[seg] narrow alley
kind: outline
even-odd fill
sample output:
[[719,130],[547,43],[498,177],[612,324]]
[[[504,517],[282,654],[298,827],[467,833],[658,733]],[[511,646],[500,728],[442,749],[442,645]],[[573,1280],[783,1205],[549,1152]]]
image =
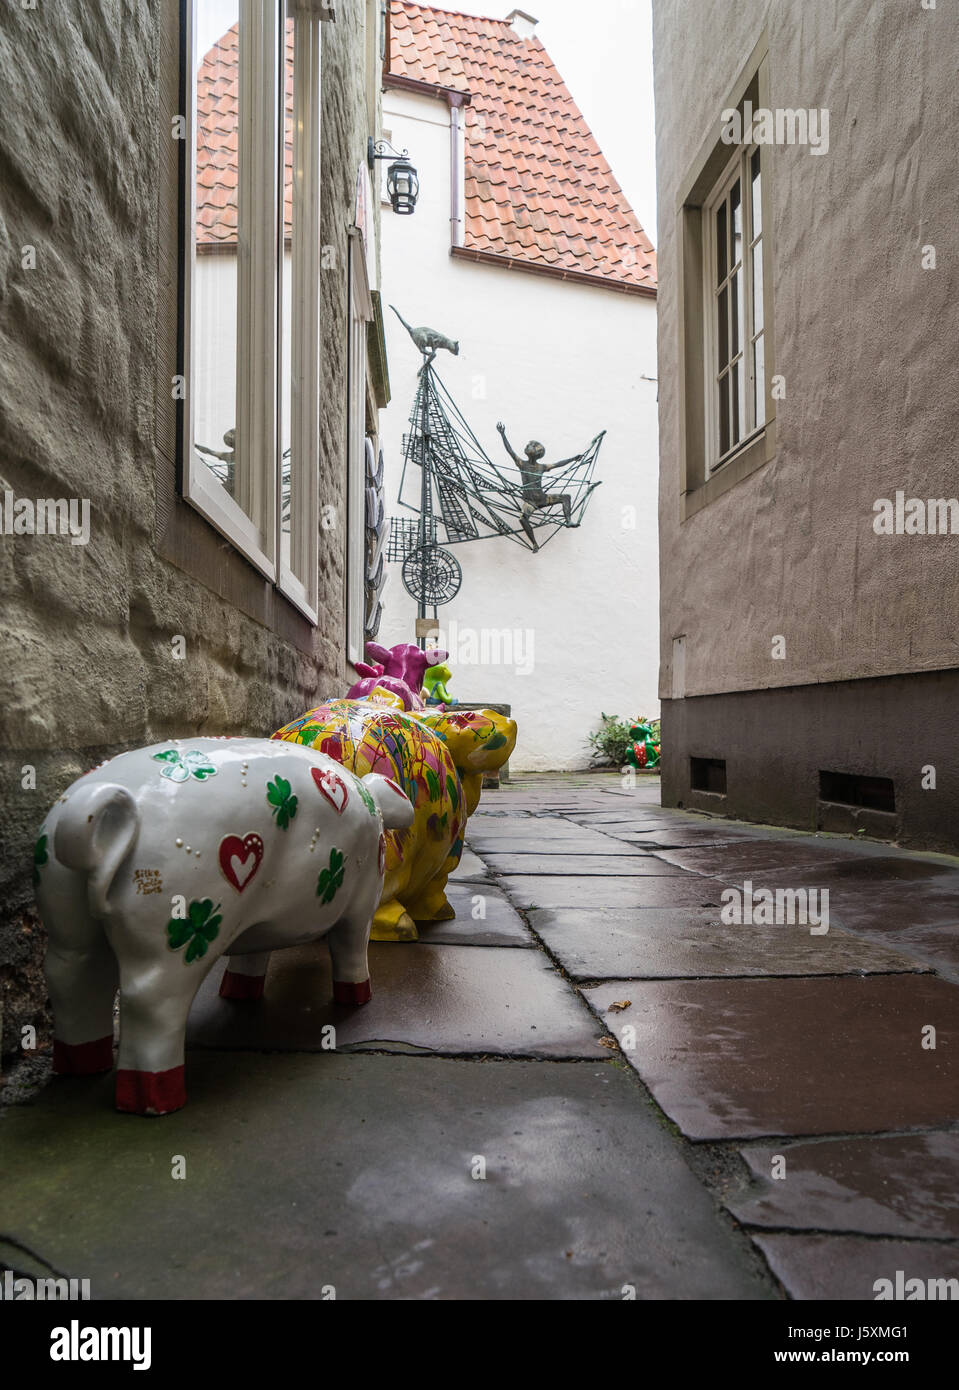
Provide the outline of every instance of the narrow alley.
[[[190,1105],[159,1123],[114,1115],[110,1076],[59,1081],[4,1115],[5,1193],[14,1221],[0,1245],[3,1261],[25,1275],[89,1276],[95,1298],[178,1298],[185,1286],[208,1298],[497,1299],[874,1299],[874,1282],[904,1268],[914,1277],[959,1277],[959,1209],[949,1174],[959,1155],[954,1125],[957,949],[952,925],[959,875],[957,861],[838,837],[777,831],[659,807],[658,777],[630,789],[618,775],[523,776],[484,795],[451,896],[457,919],[421,927],[419,942],[371,945],[372,1003],[352,1012],[330,1004],[329,958],[323,942],[277,954],[262,1002],[219,999],[219,967],[204,984],[190,1019]],[[753,895],[805,876],[831,893],[829,927],[722,923],[723,889],[751,882]]]

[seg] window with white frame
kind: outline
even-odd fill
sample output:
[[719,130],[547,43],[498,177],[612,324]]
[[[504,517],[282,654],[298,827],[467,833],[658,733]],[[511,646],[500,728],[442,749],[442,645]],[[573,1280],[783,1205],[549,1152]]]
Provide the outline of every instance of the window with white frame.
[[347,618],[348,656],[352,663],[364,658],[366,620],[366,577],[367,411],[367,325],[374,313],[368,278],[366,252],[362,234],[358,228],[351,228],[349,242],[349,328],[347,437],[348,481]]
[[184,367],[186,382],[182,491],[187,499],[311,620],[317,620],[320,297],[320,65],[323,0],[191,0],[188,5],[190,72],[187,251],[184,281]]
[[706,435],[708,472],[716,471],[764,428],[766,410],[761,149],[754,145],[737,150],[712,195],[704,204],[704,275],[706,335]]

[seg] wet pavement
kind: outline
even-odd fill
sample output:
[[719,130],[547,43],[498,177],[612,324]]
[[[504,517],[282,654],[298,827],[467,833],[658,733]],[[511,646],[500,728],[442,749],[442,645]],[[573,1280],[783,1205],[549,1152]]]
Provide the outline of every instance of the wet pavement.
[[[456,921],[421,926],[419,942],[371,945],[372,1003],[353,1012],[332,1006],[328,955],[322,943],[274,955],[262,1002],[239,1004],[218,998],[219,965],[198,995],[188,1028],[187,1109],[156,1121],[114,1112],[111,1077],[54,1082],[0,1113],[0,1162],[5,1172],[0,1267],[91,1278],[95,1298],[258,1298],[439,1299],[874,1299],[876,1280],[959,1278],[959,861],[844,838],[744,825],[658,806],[658,779],[584,774],[519,778],[485,793],[468,835],[470,847],[450,888]],[[829,890],[828,932],[800,922],[722,921],[723,892]]]

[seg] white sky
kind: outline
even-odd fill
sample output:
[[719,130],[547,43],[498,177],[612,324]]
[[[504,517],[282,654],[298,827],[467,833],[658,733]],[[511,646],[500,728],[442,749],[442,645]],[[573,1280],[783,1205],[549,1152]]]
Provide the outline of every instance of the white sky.
[[[656,244],[656,207],[652,65],[651,0],[524,0],[518,7],[539,20],[536,31],[584,116],[650,239]],[[239,0],[201,0],[199,7],[198,50],[201,56],[236,19]],[[461,0],[436,7],[495,18],[505,18],[515,6],[514,0]],[[339,0],[342,6],[359,0]]]

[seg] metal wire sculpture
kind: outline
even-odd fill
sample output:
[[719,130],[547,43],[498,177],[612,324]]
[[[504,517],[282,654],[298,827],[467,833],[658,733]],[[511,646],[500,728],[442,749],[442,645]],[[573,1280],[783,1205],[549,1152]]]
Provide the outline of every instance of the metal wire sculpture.
[[[432,365],[438,348],[458,351],[458,345],[429,329],[413,329],[401,318],[424,359],[403,445],[404,460],[398,499],[400,506],[420,514],[416,521],[393,517],[387,559],[402,562],[403,587],[418,600],[422,617],[426,607],[449,602],[459,590],[462,572],[454,557],[440,546],[502,536],[538,552],[559,530],[580,526],[591,492],[600,484],[592,477],[605,432],[598,433],[582,453],[548,466],[541,462],[546,450],[534,440],[526,446],[525,457],[518,456],[509,445],[503,426],[498,426],[505,447],[520,476],[509,476],[488,456]],[[545,473],[551,474],[547,492]]]

